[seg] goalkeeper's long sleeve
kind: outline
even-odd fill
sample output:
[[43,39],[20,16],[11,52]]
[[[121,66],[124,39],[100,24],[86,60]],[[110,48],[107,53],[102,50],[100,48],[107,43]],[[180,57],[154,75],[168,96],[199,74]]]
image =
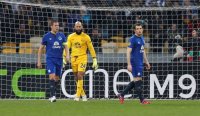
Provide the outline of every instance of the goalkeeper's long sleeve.
[[89,41],[88,44],[88,48],[92,57],[95,58],[96,58],[96,53],[93,46],[91,41]]

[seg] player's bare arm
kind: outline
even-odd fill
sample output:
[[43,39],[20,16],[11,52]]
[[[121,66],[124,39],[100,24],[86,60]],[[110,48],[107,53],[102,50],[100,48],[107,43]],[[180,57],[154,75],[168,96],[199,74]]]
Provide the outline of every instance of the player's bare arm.
[[132,72],[132,68],[130,59],[130,55],[132,50],[132,48],[127,48],[127,67],[128,71]]
[[68,49],[67,45],[65,45],[65,49],[66,57],[65,58],[67,63],[71,62],[70,61],[70,57],[69,48]]
[[149,62],[147,58],[147,57],[145,50],[143,54],[144,62],[146,64],[146,68],[148,71],[151,67]]
[[37,66],[38,68],[42,68],[41,59],[42,51],[45,46],[44,45],[40,45],[39,49],[38,50],[38,57]]

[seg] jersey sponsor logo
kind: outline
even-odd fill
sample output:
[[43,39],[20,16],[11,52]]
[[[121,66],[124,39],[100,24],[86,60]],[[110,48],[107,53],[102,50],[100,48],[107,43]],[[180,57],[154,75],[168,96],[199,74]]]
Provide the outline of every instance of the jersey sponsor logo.
[[49,38],[49,40],[52,40],[52,38]]
[[53,47],[54,48],[59,48],[60,50],[61,47],[59,43],[60,42],[55,41]]
[[48,72],[49,73],[52,71],[49,69]]
[[139,71],[137,75],[140,76],[141,75]]
[[74,44],[75,48],[81,48],[81,44],[79,42],[75,42]]

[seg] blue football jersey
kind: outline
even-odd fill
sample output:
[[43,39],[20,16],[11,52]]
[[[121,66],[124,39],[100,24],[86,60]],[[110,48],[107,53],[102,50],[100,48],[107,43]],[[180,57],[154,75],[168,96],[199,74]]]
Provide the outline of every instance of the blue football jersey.
[[42,40],[41,44],[46,46],[46,58],[62,58],[64,46],[63,45],[64,42],[66,42],[66,38],[64,34],[59,32],[58,32],[55,34],[54,34],[50,32],[46,33],[48,34],[45,34]]
[[144,46],[145,45],[144,38],[143,36],[139,37],[135,35],[134,35],[130,38],[129,42],[129,46],[127,47],[132,48],[131,57],[130,55],[131,59],[131,65],[134,66],[143,66],[143,60]]

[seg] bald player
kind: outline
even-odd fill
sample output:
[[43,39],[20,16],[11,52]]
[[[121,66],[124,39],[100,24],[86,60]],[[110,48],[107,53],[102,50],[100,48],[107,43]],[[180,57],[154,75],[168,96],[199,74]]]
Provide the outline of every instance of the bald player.
[[68,51],[71,47],[71,64],[74,76],[75,76],[76,83],[77,85],[76,94],[74,99],[75,101],[79,101],[81,96],[83,101],[87,101],[87,97],[83,88],[83,76],[84,76],[87,65],[87,59],[88,61],[87,54],[87,50],[88,48],[93,59],[93,63],[92,68],[95,70],[99,69],[98,68],[97,60],[96,58],[96,54],[90,38],[89,35],[83,32],[83,27],[81,22],[77,21],[75,24],[74,28],[75,32],[69,35],[67,39],[67,41]]

